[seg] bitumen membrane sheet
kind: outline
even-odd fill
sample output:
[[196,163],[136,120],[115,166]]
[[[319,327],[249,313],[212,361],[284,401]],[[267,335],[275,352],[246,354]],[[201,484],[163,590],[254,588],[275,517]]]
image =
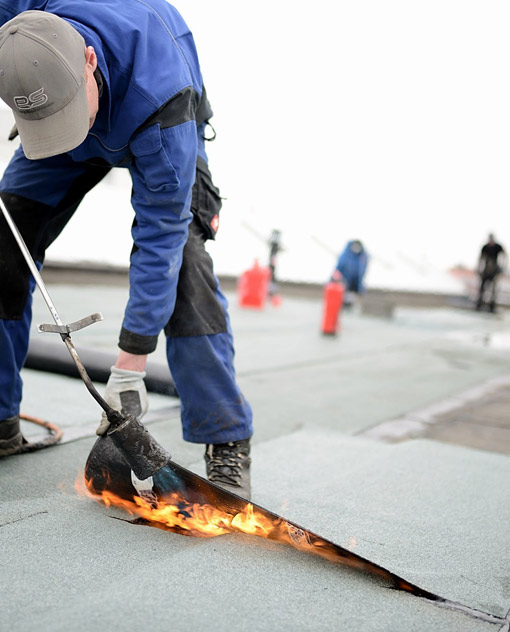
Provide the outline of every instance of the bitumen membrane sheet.
[[[510,624],[510,438],[506,398],[510,384],[508,312],[492,315],[459,309],[395,308],[391,319],[366,316],[358,309],[343,312],[338,337],[320,335],[321,301],[283,296],[283,305],[258,311],[240,308],[231,293],[231,315],[236,343],[236,361],[239,383],[254,409],[252,501],[382,566],[429,591],[468,607],[469,611],[442,607],[421,598],[391,589],[372,576],[258,537],[238,534],[207,539],[187,537],[113,518],[132,518],[121,510],[99,504],[74,491],[93,443],[100,410],[79,379],[24,369],[23,412],[57,423],[64,431],[63,444],[44,451],[0,459],[0,630],[138,630],[156,626],[178,630],[417,631],[508,631]],[[125,288],[52,285],[49,292],[66,323],[100,310],[105,320],[73,335],[75,346],[114,352],[126,296]],[[151,394],[147,427],[179,464],[204,476],[203,447],[182,442],[177,398]],[[51,321],[45,304],[35,295],[34,325]],[[150,361],[164,363],[163,344]],[[34,437],[41,430],[24,423],[24,431]],[[472,430],[485,424],[491,439]]]

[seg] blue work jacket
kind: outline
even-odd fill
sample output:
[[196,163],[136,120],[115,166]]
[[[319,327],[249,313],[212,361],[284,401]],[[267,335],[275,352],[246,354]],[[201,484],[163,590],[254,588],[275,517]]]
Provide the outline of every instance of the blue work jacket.
[[363,282],[368,263],[368,255],[362,246],[360,252],[353,252],[352,247],[355,240],[349,240],[339,257],[337,263],[336,268],[341,274],[345,282],[347,289],[353,291],[363,293],[365,288]]
[[[66,20],[83,36],[86,46],[94,46],[103,83],[103,89],[95,122],[84,142],[66,155],[71,157],[70,165],[99,158],[111,165],[129,168],[133,183],[132,202],[136,218],[132,231],[134,246],[130,267],[130,294],[124,317],[120,346],[124,339],[135,338],[139,349],[149,353],[155,348],[158,335],[171,316],[175,302],[178,276],[191,215],[191,192],[195,177],[197,153],[206,160],[202,131],[204,123],[195,119],[203,89],[199,63],[193,39],[189,29],[176,9],[164,0],[0,0],[0,25],[26,10],[48,11]],[[20,168],[11,170],[13,175],[4,174],[2,188],[50,205],[56,205],[67,192],[58,188],[50,177],[38,180],[37,193],[29,189],[30,177],[24,192],[21,178],[30,174],[32,165],[23,166],[19,160]],[[157,116],[167,103],[174,104],[163,123]]]

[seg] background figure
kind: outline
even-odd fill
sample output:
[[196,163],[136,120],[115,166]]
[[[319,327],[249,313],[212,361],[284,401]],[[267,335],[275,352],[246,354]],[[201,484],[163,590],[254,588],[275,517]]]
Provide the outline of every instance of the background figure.
[[269,261],[268,265],[271,274],[270,279],[269,292],[269,296],[273,297],[279,294],[276,273],[276,261],[277,255],[283,248],[281,244],[281,230],[274,229],[272,232],[268,242],[269,248]]
[[[488,242],[482,247],[479,258],[478,265],[478,271],[480,278],[480,286],[476,309],[481,310],[484,303],[491,312],[495,312],[496,302],[497,278],[503,270],[506,265],[506,253],[503,247],[495,241],[494,235],[491,233],[488,237]],[[487,293],[487,300],[484,299]]]
[[344,306],[350,306],[354,301],[354,295],[358,295],[364,293],[365,287],[363,283],[367,268],[368,262],[368,255],[361,241],[357,239],[348,241],[343,251],[338,258],[337,264],[332,276],[332,280],[344,282],[345,287]]

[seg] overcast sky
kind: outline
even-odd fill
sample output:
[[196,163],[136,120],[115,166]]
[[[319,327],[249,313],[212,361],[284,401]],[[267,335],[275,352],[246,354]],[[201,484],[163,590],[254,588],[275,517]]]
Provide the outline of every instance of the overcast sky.
[[[214,172],[226,196],[222,231],[238,230],[238,219],[268,235],[272,227],[281,227],[290,242],[309,247],[312,256],[319,255],[317,243],[301,235],[314,235],[333,249],[341,249],[347,239],[358,236],[382,256],[398,249],[416,257],[447,266],[460,262],[472,266],[490,230],[510,249],[510,84],[508,61],[510,57],[510,5],[507,1],[437,0],[317,0],[313,2],[278,0],[243,3],[232,0],[197,0],[176,3],[195,35],[208,92],[213,105],[218,138],[209,151]],[[223,261],[218,243],[216,260]]]

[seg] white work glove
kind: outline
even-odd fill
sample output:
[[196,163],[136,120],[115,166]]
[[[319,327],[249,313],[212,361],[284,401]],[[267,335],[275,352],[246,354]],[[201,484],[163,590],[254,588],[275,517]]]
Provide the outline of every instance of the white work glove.
[[[141,372],[122,369],[111,367],[111,373],[106,386],[104,397],[105,401],[114,409],[119,411],[125,415],[130,415],[140,420],[147,411],[148,407],[147,393],[144,381],[145,372]],[[95,433],[100,436],[106,433],[110,424],[105,413],[103,411],[101,421]]]

